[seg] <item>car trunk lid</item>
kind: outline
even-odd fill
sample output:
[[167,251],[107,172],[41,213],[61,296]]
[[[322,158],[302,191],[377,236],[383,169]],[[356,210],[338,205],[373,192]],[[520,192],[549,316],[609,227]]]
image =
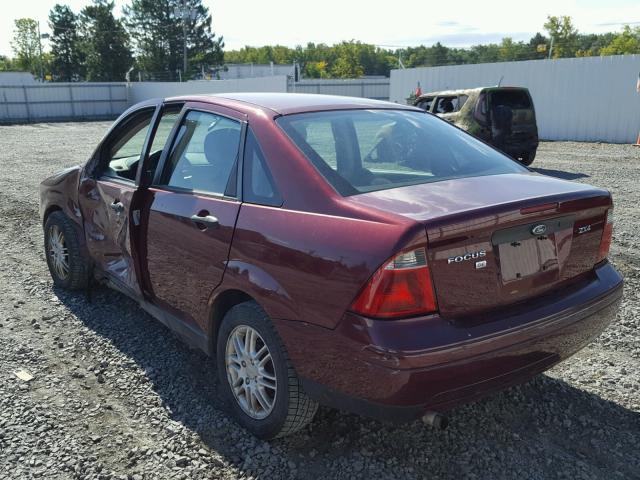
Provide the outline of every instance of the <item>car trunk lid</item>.
[[609,193],[601,189],[534,174],[509,174],[466,178],[380,191],[358,196],[356,201],[411,217],[425,225],[428,241],[428,260],[441,316],[454,318],[479,314],[540,295],[592,270],[597,258],[606,210],[612,205]]

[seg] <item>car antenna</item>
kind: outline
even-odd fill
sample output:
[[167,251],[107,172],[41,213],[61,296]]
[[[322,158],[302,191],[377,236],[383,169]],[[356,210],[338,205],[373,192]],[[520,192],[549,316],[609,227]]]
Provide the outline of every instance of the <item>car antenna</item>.
[[501,85],[501,83],[504,77],[504,75],[502,75],[499,80],[498,84],[495,86],[500,87]]

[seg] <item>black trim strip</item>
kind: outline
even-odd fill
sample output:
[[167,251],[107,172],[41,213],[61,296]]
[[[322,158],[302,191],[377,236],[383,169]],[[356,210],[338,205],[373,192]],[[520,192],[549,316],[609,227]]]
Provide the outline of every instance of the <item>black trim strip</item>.
[[[575,222],[576,215],[568,215],[566,216],[543,220],[523,225],[519,225],[511,228],[495,231],[492,236],[492,244],[495,246],[501,244],[538,237],[551,234],[561,230],[572,229]],[[539,226],[544,226],[544,231],[537,233],[532,230]]]

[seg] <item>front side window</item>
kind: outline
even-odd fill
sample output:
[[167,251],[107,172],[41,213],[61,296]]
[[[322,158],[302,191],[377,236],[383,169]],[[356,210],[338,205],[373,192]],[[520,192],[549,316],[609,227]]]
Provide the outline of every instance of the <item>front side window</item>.
[[154,137],[151,145],[150,152],[151,155],[158,152],[162,151],[175,123],[179,117],[181,106],[172,106],[165,109],[162,114]]
[[241,135],[241,126],[240,122],[215,114],[196,111],[191,111],[186,116],[178,132],[161,179],[161,184],[180,189],[222,195],[231,190],[235,191],[234,182]]
[[[103,165],[103,175],[134,181],[136,176],[145,141],[152,123],[155,108],[148,108],[134,114],[129,118],[125,120],[114,136],[107,141],[106,156]],[[181,105],[169,105],[163,109],[149,152],[148,171],[152,173],[156,167],[160,156],[173,126],[179,115]]]
[[164,107],[153,138],[149,152],[149,158],[145,165],[146,169],[143,173],[145,185],[147,180],[152,178],[156,170],[162,152],[173,128],[180,115],[182,104],[164,105]]
[[[335,189],[343,195],[349,195],[404,186],[466,177],[524,172],[528,170],[509,158],[464,132],[433,116],[420,112],[396,110],[342,110],[340,111],[304,113],[280,117],[277,122],[290,138]],[[318,135],[318,125],[322,125],[323,138]],[[317,132],[311,137],[310,132]]]
[[107,176],[131,181],[135,180],[137,169],[146,137],[152,120],[155,109],[149,108],[135,113],[124,121],[123,124],[113,136],[107,140],[105,149],[103,154],[102,173]]

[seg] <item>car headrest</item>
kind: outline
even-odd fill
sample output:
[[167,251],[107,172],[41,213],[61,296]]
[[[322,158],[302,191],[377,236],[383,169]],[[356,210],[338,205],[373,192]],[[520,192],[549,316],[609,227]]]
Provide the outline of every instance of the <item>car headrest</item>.
[[234,161],[238,151],[239,143],[239,131],[229,128],[224,128],[209,132],[205,138],[204,145],[204,151],[207,161],[211,164],[223,162],[230,162]]

